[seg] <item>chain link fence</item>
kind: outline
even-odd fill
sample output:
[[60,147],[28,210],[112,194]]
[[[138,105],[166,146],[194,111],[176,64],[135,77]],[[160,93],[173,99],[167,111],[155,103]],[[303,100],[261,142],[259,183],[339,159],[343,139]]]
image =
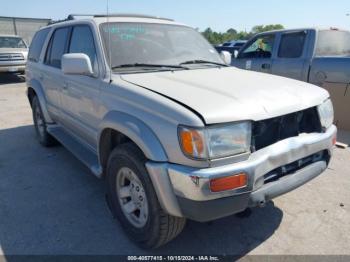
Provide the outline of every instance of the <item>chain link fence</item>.
[[51,21],[51,19],[44,19],[30,18],[8,17],[4,17],[0,16],[0,36],[1,34],[12,35],[18,35],[22,37],[26,42],[29,45],[36,31],[38,30],[42,27],[48,25]]

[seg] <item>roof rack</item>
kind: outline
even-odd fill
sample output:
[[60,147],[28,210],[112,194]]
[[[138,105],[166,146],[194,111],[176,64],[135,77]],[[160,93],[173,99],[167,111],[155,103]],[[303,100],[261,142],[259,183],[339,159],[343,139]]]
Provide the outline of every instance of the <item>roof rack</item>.
[[147,15],[127,13],[118,13],[114,14],[108,14],[110,15],[102,14],[72,14],[68,15],[67,20],[74,20],[76,16],[77,17],[93,17],[97,18],[106,17],[124,17],[143,18],[148,18],[164,20],[171,21],[175,21],[172,19],[164,18],[160,17]]
[[66,20],[75,20],[77,16],[78,17],[95,17],[95,14],[69,14]]
[[73,20],[77,20],[76,19],[75,17],[79,17],[77,16],[83,17],[87,16],[92,17],[96,16],[93,14],[69,14],[67,18],[59,20],[51,20],[51,23],[50,21],[49,25],[65,22]]

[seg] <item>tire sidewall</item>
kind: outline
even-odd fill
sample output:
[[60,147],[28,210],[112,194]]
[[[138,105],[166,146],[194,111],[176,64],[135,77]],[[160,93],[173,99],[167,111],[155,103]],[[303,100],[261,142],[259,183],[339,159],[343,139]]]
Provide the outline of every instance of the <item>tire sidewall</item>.
[[[124,150],[118,150],[113,151],[108,163],[107,172],[107,192],[113,214],[118,218],[124,230],[128,233],[130,237],[142,246],[142,243],[148,243],[152,242],[152,237],[157,236],[160,229],[160,222],[159,211],[160,207],[149,176],[143,162],[130,155]],[[131,224],[125,216],[121,208],[116,189],[116,181],[119,170],[124,167],[130,168],[134,172],[141,182],[145,192],[148,203],[148,218],[145,226],[138,228]]]
[[[33,110],[32,108],[33,113],[33,117],[36,134],[41,144],[45,143],[46,137],[46,125],[40,105],[38,98],[35,96],[33,99]],[[36,110],[39,110],[42,117],[45,130],[43,134],[42,135],[38,129],[38,126],[36,114]]]

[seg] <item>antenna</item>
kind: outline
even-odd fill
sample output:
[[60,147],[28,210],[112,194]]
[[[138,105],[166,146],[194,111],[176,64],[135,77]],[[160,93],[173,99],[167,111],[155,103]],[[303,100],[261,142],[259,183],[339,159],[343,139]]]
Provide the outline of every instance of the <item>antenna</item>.
[[109,70],[110,68],[109,76],[110,80],[109,78],[109,83],[113,82],[112,81],[112,69],[111,46],[111,32],[109,18],[109,0],[105,0],[107,1],[107,8],[106,13],[107,11],[107,16],[106,20],[107,18],[108,32],[108,43],[109,51],[108,49],[109,55],[108,54],[109,59]]

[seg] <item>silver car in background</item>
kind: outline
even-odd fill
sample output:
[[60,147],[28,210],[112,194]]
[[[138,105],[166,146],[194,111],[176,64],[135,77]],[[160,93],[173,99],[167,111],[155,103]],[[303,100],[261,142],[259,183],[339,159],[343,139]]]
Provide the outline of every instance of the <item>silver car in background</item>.
[[27,60],[28,50],[28,46],[20,36],[12,35],[0,35],[0,73],[24,73]]

